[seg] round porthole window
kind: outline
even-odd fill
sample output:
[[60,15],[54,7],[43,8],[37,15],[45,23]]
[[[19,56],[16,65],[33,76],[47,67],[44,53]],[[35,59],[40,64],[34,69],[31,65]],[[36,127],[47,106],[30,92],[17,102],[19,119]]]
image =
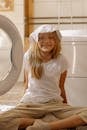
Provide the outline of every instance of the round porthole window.
[[11,20],[10,21],[7,17],[0,15],[0,95],[2,95],[11,89],[16,82],[20,74],[22,66],[23,58],[23,51],[22,40],[17,28],[16,27]]

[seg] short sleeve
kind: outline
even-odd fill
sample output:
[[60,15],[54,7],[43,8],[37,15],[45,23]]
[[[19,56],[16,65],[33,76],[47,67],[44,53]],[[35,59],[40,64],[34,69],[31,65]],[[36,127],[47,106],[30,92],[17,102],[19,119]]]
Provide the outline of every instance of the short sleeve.
[[24,70],[28,71],[29,69],[29,50],[24,54],[23,61],[23,66]]
[[62,54],[60,59],[61,65],[61,73],[65,72],[64,71],[68,70],[69,66],[69,64],[65,56],[63,55]]

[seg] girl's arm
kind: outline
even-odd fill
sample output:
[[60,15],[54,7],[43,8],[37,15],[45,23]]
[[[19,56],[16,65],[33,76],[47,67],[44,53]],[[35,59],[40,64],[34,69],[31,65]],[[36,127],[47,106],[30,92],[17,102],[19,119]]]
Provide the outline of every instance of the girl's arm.
[[62,101],[65,103],[67,103],[66,95],[64,86],[66,77],[67,75],[67,71],[64,71],[61,75],[60,77],[59,86],[61,90],[61,95],[64,100]]
[[28,54],[29,56],[28,52],[29,51],[25,52],[23,59],[23,63],[24,73],[24,82],[25,86],[24,84],[25,90],[25,92],[28,87],[28,79],[29,67]]
[[25,91],[28,87],[28,74],[27,70],[24,69],[25,82]]

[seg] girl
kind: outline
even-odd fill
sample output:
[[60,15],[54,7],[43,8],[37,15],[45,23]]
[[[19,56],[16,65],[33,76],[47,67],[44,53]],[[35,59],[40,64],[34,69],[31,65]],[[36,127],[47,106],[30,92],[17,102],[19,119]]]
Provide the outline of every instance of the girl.
[[[23,97],[21,100],[20,104],[19,104],[13,109],[0,115],[0,129],[7,130],[17,130],[19,126],[21,128],[27,127],[27,130],[58,130],[62,128],[67,128],[87,124],[87,108],[83,108],[79,107],[79,108],[72,107],[66,104],[66,97],[64,87],[65,80],[67,73],[68,65],[66,60],[64,56],[60,53],[61,51],[61,43],[60,45],[61,39],[61,35],[60,33],[54,25],[42,25],[42,26],[35,30],[30,36],[31,44],[30,42],[30,47],[29,51],[25,54],[24,61],[25,66],[26,84],[26,88],[27,88]],[[46,115],[48,115],[49,114],[53,114],[59,120],[47,123],[37,120],[42,118]],[[33,123],[33,126],[29,126],[32,125]]]

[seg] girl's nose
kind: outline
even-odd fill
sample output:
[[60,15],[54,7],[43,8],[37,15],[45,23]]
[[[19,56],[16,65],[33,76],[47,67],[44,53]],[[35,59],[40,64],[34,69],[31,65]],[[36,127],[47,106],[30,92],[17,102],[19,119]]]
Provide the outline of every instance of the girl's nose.
[[49,42],[50,40],[51,39],[47,38],[46,37],[45,42]]

